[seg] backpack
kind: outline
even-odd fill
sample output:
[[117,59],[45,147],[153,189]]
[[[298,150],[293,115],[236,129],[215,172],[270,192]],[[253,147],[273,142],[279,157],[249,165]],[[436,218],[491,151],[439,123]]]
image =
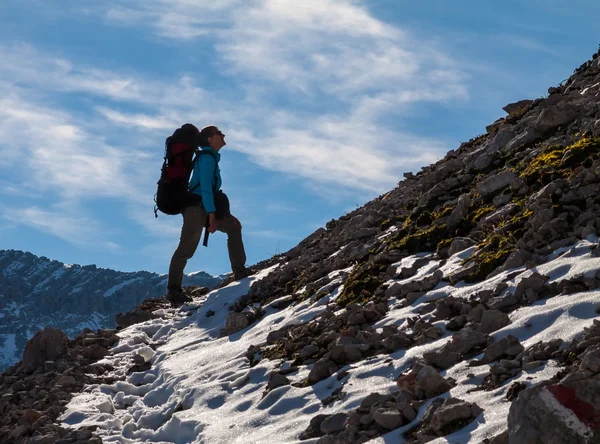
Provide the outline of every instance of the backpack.
[[188,185],[191,173],[196,159],[194,155],[197,151],[199,144],[199,131],[194,125],[186,123],[165,140],[165,154],[163,164],[155,198],[156,205],[154,211],[156,217],[158,217],[157,210],[168,215],[175,215],[180,214],[182,210],[186,205],[188,201]]

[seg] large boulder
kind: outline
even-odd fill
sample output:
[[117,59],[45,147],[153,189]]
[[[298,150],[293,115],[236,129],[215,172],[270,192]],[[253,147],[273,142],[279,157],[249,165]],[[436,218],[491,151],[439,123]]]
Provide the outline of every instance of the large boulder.
[[545,383],[520,392],[517,399],[511,406],[508,419],[509,444],[596,444],[600,443],[600,410],[598,402],[600,398],[600,379],[597,375],[591,378],[586,371],[570,375],[557,384]]
[[67,335],[59,329],[49,327],[36,333],[33,338],[27,342],[23,356],[23,370],[27,373],[31,373],[43,365],[45,361],[54,361],[67,354],[68,339]]

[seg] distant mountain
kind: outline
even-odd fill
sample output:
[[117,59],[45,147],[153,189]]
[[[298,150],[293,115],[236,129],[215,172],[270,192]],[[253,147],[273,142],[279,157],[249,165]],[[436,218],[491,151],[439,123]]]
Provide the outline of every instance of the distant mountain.
[[[48,326],[60,328],[70,336],[74,336],[86,327],[92,329],[115,328],[115,314],[127,311],[139,305],[143,300],[164,294],[167,276],[144,271],[134,272],[121,272],[89,265],[70,265],[22,251],[12,250],[0,250],[0,372],[21,359],[25,344],[38,330]],[[223,279],[203,272],[185,275],[184,284],[213,288]]]

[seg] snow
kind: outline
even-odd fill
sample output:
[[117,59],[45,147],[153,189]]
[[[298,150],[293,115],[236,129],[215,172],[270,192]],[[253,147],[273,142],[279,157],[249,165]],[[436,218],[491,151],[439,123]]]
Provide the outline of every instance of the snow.
[[25,266],[25,264],[21,262],[13,262],[7,267],[3,270],[3,273],[7,276],[12,275],[10,274],[15,274],[21,269]]
[[53,272],[52,274],[42,281],[37,284],[32,291],[33,292],[37,292],[44,291],[46,284],[50,282],[52,280],[57,280],[66,272],[67,268],[63,267],[62,267]]
[[21,304],[17,304],[16,302],[12,301],[7,304],[7,305],[4,309],[5,312],[11,312],[14,316],[18,316],[20,313],[22,306]]
[[580,94],[583,96],[584,95],[591,89],[593,89],[600,85],[600,82],[597,83],[589,87],[584,88],[581,92]]
[[107,316],[99,312],[92,312],[88,317],[86,321],[80,322],[71,328],[70,328],[68,333],[77,334],[86,328],[93,330],[97,330],[101,328],[106,324],[106,320]]
[[141,277],[137,277],[132,279],[126,280],[116,285],[105,291],[103,295],[105,298],[113,296],[116,292],[120,290],[126,286],[136,282],[144,279]]
[[[220,336],[230,306],[247,293],[252,282],[265,278],[276,266],[212,292],[181,309],[163,309],[164,319],[155,319],[121,330],[119,343],[105,360],[115,366],[112,375],[125,379],[116,383],[90,386],[72,399],[61,419],[64,425],[75,428],[97,425],[96,432],[105,443],[131,443],[150,442],[227,444],[256,442],[276,444],[300,442],[298,437],[315,415],[350,411],[358,407],[364,397],[373,392],[388,393],[396,391],[396,380],[399,374],[410,368],[412,359],[443,346],[451,338],[449,331],[437,341],[373,358],[344,367],[327,379],[308,387],[283,386],[263,395],[270,373],[283,362],[264,359],[251,368],[245,355],[249,346],[264,343],[270,331],[289,325],[306,322],[320,313],[340,294],[342,287],[328,286],[332,293],[314,302],[309,300],[278,311],[269,305],[263,318],[243,331],[224,337]],[[490,391],[474,390],[490,372],[490,365],[471,367],[464,361],[442,373],[458,381],[458,385],[442,396],[453,396],[479,405],[484,411],[475,421],[453,434],[430,442],[434,444],[478,443],[505,430],[510,403],[505,398],[510,382],[521,381],[528,386],[551,377],[558,372],[557,364],[551,360],[538,368],[523,372],[497,389]],[[444,281],[410,305],[399,309],[397,300],[390,300],[390,312],[373,327],[403,324],[408,317],[415,316],[425,302],[449,296],[466,298],[475,292],[492,288],[503,280],[513,292],[520,280],[536,271],[558,281],[584,273],[595,275],[600,269],[600,258],[591,257],[590,248],[597,240],[589,238],[551,254],[545,264],[529,270],[523,267],[505,271],[486,281],[473,284],[459,283],[453,286]],[[509,313],[512,323],[492,335],[497,340],[509,334],[519,338],[525,347],[559,337],[568,342],[574,338],[597,317],[595,308],[600,296],[600,290],[591,290],[542,300]],[[395,282],[406,282],[432,275],[441,265],[429,254],[419,254],[395,264],[398,268],[409,267],[418,259],[428,258],[413,277]],[[369,442],[376,444],[405,442],[401,434],[412,427],[424,413],[430,400],[419,411],[419,417],[411,423]],[[147,372],[126,374],[134,354],[151,361],[152,367]],[[441,269],[446,272],[460,269],[462,260],[473,252],[472,248],[452,256]],[[342,386],[346,396],[325,407],[321,401]],[[288,376],[294,383],[306,380],[310,368],[301,367],[299,371]],[[338,373],[346,370],[349,374],[338,381]],[[317,438],[301,442],[315,444]],[[207,318],[209,311],[216,313]]]

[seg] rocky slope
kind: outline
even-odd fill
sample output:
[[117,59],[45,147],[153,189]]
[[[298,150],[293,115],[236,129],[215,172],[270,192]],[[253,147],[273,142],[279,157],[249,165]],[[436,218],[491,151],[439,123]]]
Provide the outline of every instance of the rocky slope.
[[[600,443],[600,320],[595,302],[600,286],[598,234],[600,225],[600,59],[596,53],[563,84],[549,89],[549,97],[507,105],[508,116],[491,124],[482,135],[467,142],[416,174],[408,174],[393,190],[318,230],[291,250],[254,268],[274,267],[253,284],[246,295],[232,301],[220,338],[234,337],[219,347],[235,347],[243,336],[268,325],[270,331],[246,349],[247,368],[275,368],[264,383],[265,404],[271,392],[284,397],[291,386],[307,398],[328,389],[322,411],[314,412],[295,439],[318,444],[380,442],[468,442],[500,412],[506,412],[500,429],[489,430],[479,442],[497,444]],[[110,436],[151,436],[151,432],[139,418],[145,395],[159,382],[152,382],[171,355],[186,347],[180,345],[165,351],[149,337],[167,339],[175,325],[195,326],[212,317],[223,302],[202,308],[208,302],[197,294],[198,312],[190,323],[166,324],[169,313],[160,300],[142,307],[154,319],[144,322],[134,336],[128,328],[116,335],[122,343],[117,350],[106,344],[106,355],[94,372],[99,378],[118,379],[113,386],[88,386],[85,397],[98,390],[116,394],[93,409],[105,419],[94,426]],[[57,434],[47,420],[40,423],[37,414],[54,420],[58,413],[45,410],[48,393],[33,393],[15,383],[24,378],[63,378],[93,364],[81,357],[69,369],[39,368],[29,377],[26,363],[20,363],[1,378],[0,431],[21,427],[12,440],[35,444]],[[191,417],[195,403],[171,401],[153,405],[168,431],[180,413]],[[362,393],[359,402],[345,403],[364,366],[377,375],[370,393]],[[241,377],[226,385],[232,391],[249,382]],[[305,314],[289,323],[281,321],[294,310]],[[138,346],[138,363],[122,354]],[[562,328],[539,324],[542,313]],[[73,353],[65,352],[45,362],[62,362]],[[22,407],[26,402],[34,412],[25,417]],[[225,393],[212,408],[217,409],[226,399]],[[61,442],[76,442],[77,432]],[[202,341],[219,341],[210,335]]]
[[[39,330],[49,326],[61,329],[71,337],[77,335],[85,328],[98,329],[115,327],[115,314],[130,310],[144,300],[163,294],[166,286],[166,276],[143,271],[128,273],[88,266],[68,265],[29,253],[12,250],[0,250],[0,372],[20,360],[26,342]],[[223,279],[201,272],[185,276],[187,285],[198,285],[212,288]]]

